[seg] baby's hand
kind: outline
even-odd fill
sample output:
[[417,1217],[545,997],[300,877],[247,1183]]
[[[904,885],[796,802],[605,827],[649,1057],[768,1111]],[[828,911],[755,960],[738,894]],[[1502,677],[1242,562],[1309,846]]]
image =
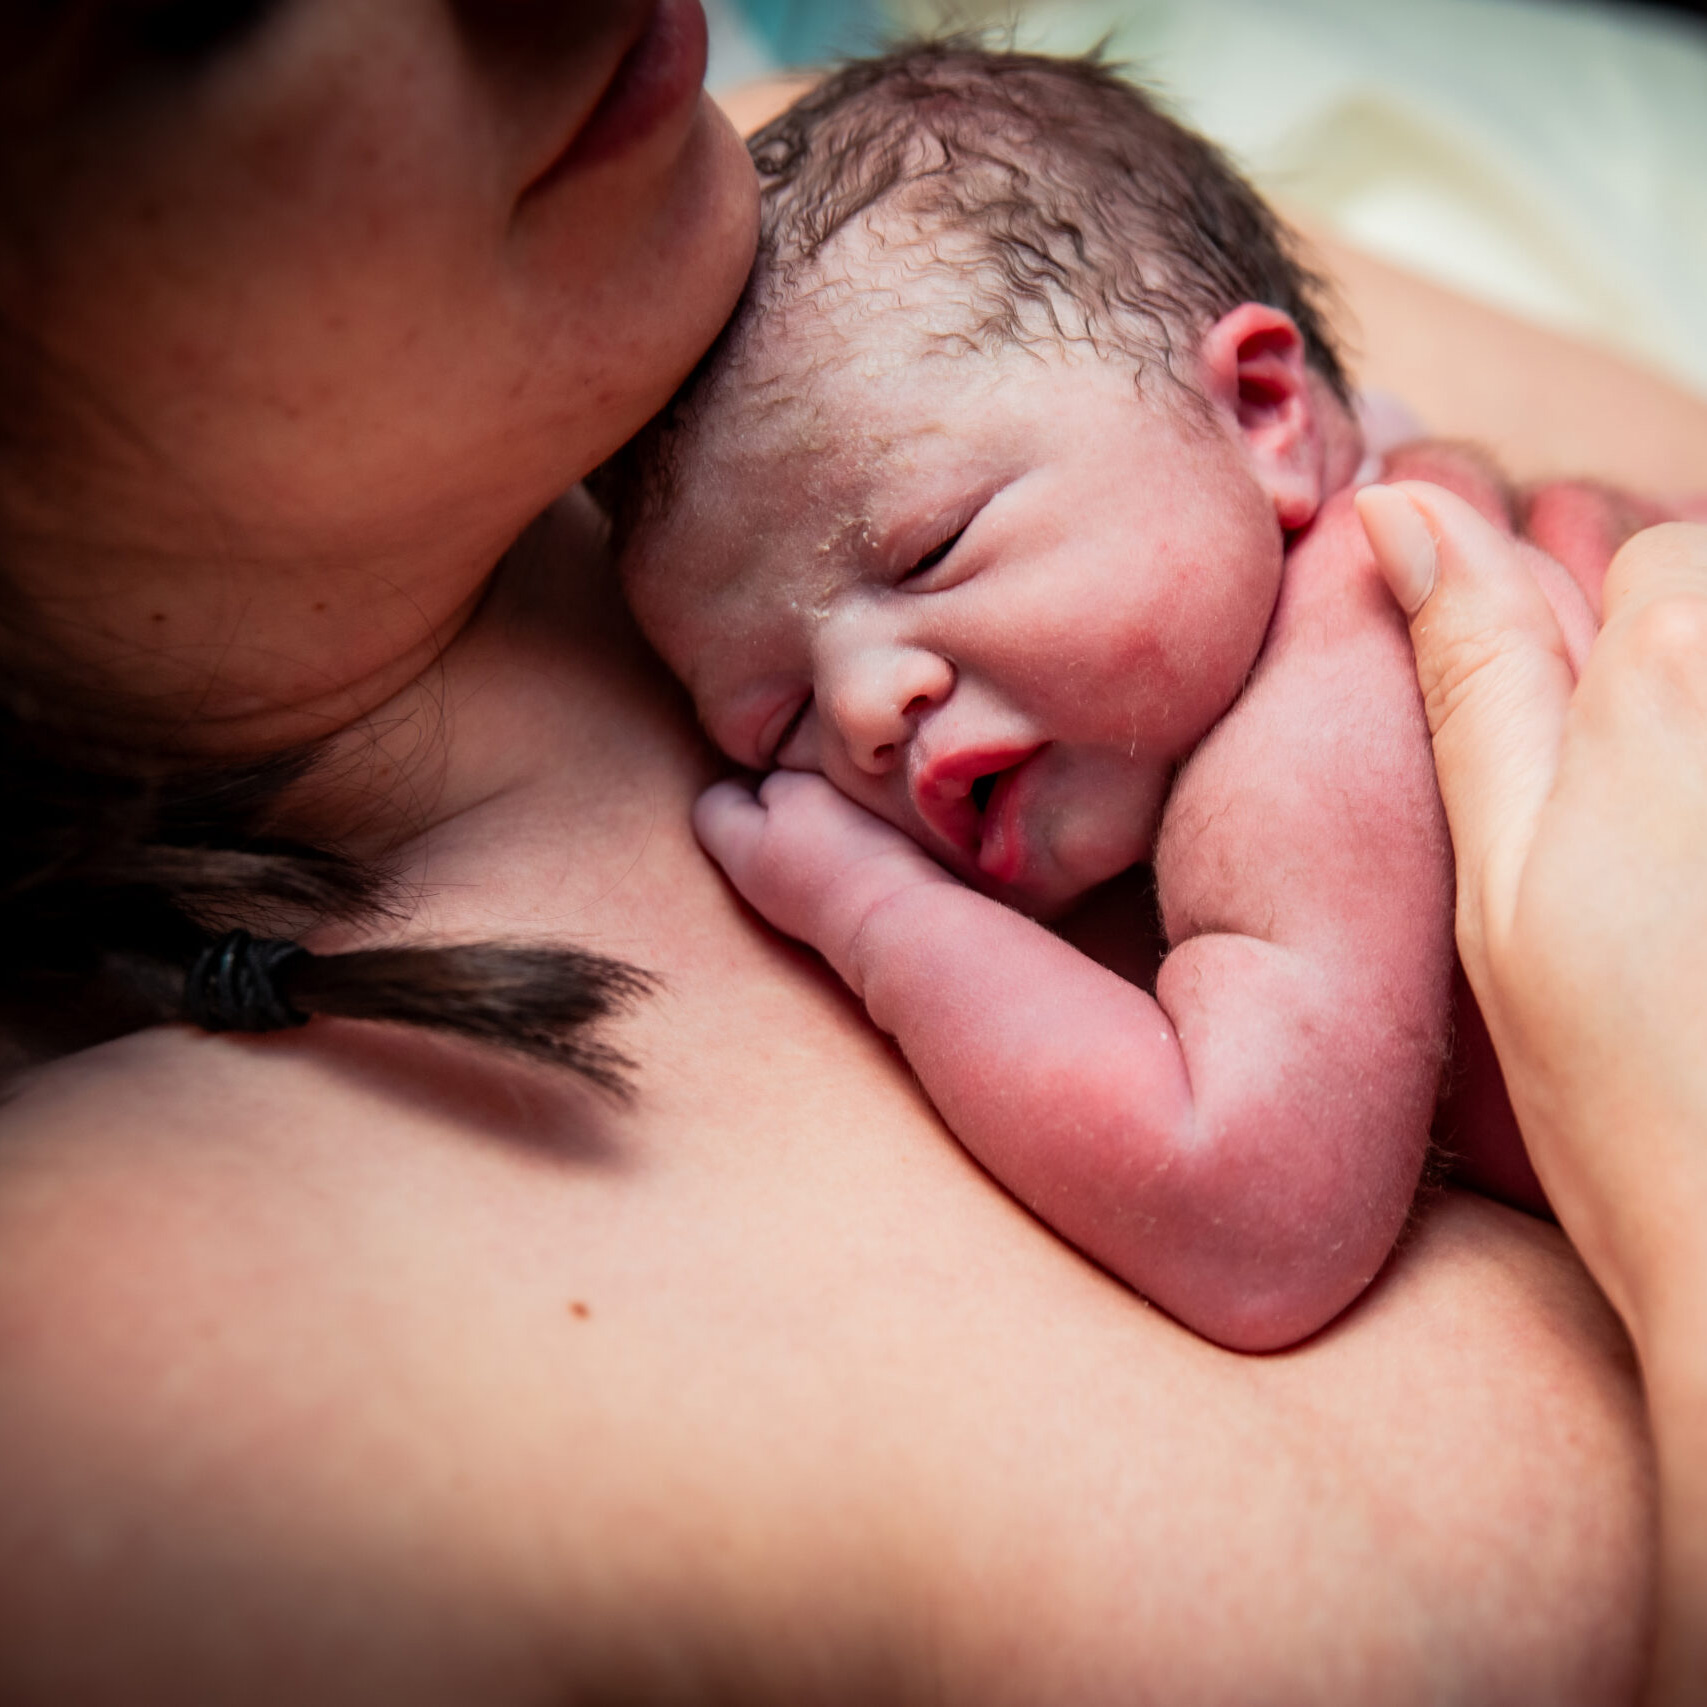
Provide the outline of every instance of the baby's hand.
[[695,806],[693,821],[698,838],[742,896],[776,928],[815,947],[858,995],[864,992],[858,966],[858,941],[869,918],[896,895],[925,883],[959,886],[958,880],[928,857],[907,835],[843,796],[820,775],[779,770],[765,778],[756,796],[740,782],[722,781],[705,792]]

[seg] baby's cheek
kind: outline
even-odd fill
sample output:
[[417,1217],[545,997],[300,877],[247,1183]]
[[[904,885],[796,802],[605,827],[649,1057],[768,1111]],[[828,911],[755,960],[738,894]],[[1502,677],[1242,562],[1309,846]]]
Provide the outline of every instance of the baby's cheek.
[[1175,666],[1165,685],[1165,695],[1156,711],[1155,749],[1181,761],[1206,737],[1238,700],[1256,665],[1269,620],[1270,608],[1253,602],[1248,608],[1207,621],[1197,645],[1183,647],[1171,661]]
[[[1175,766],[1168,760],[1149,761],[1118,755],[1114,760],[1098,759],[1071,776],[1063,807],[1050,827],[1052,844],[1074,871],[1088,874],[1085,888],[1138,864],[1152,861],[1163,805]],[[1086,811],[1087,801],[1097,809]]]
[[823,776],[845,796],[924,846],[936,858],[939,852],[935,840],[920,822],[908,794],[904,767],[875,777],[833,753],[824,755],[824,762],[808,766],[789,763],[788,769],[810,769]]
[[1216,585],[1205,587],[1182,616],[1170,657],[1177,667],[1172,681],[1175,712],[1176,753],[1182,756],[1206,736],[1238,699],[1257,664],[1274,615],[1284,572],[1283,542],[1277,528],[1272,536],[1246,541],[1236,560],[1220,567]]

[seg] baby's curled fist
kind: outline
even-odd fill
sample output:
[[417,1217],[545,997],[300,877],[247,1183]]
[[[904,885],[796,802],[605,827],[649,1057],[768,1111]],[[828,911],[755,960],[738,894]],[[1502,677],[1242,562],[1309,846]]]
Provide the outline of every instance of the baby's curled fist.
[[896,896],[925,884],[958,887],[960,881],[929,857],[909,836],[856,804],[815,773],[780,770],[767,775],[755,793],[737,780],[715,783],[697,801],[692,818],[698,839],[745,900],[778,930],[817,949],[857,995],[865,995],[859,960],[860,937],[872,917]]

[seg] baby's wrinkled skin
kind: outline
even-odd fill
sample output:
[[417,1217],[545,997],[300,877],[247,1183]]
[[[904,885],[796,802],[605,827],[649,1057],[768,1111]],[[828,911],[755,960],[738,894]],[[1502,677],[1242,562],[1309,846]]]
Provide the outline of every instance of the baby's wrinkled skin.
[[[1205,331],[1179,385],[1076,344],[983,350],[910,336],[896,322],[932,311],[928,280],[876,313],[821,300],[760,327],[672,455],[669,501],[628,543],[622,569],[638,618],[728,755],[770,775],[759,788],[719,783],[698,804],[697,832],[739,891],[772,925],[818,949],[901,1047],[954,1133],[995,1177],[1082,1250],[1201,1334],[1239,1350],[1287,1346],[1332,1320],[1377,1274],[1404,1222],[1418,1181],[1448,1049],[1453,953],[1450,854],[1404,622],[1385,592],[1349,500],[1363,445],[1350,415],[1307,365],[1292,321],[1257,303],[1240,306]],[[1117,975],[1046,928],[1105,880],[1152,861],[1166,949],[1152,992]],[[1556,568],[1548,589],[1579,642],[1594,628],[1583,594]],[[1477,495],[1475,465],[1426,451],[1413,472]]]

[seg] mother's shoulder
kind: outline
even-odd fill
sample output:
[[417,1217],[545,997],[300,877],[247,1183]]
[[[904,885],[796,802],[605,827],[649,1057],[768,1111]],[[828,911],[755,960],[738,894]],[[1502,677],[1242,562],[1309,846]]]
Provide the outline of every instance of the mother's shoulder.
[[[261,1652],[298,1654],[310,1695],[353,1656],[381,1698],[400,1699],[421,1671],[468,1669],[470,1698],[504,1700],[506,1666],[548,1665],[561,1685],[611,1670],[635,1693],[663,1646],[694,1676],[758,1666],[745,1695],[822,1695],[820,1667],[871,1699],[868,1665],[951,1698],[1082,1699],[1092,1679],[1123,1699],[1143,1680],[1184,1698],[1225,1663],[1279,1680],[1315,1666],[1325,1583],[1349,1699],[1378,1697],[1377,1676],[1431,1676],[1469,1698],[1617,1683],[1634,1648],[1644,1472],[1628,1354],[1555,1232],[1475,1199],[1440,1197],[1364,1303],[1313,1343],[1277,1359],[1241,1359],[1194,1340],[1060,1244],[969,1164],[828,981],[755,934],[753,957],[682,967],[668,1000],[635,1035],[643,1075],[626,1111],[550,1077],[353,1025],[249,1043],[157,1030],[59,1064],[24,1086],[0,1116],[0,1593],[35,1629],[98,1616],[101,1666],[127,1667],[185,1698],[233,1693]],[[1462,1588],[1466,1557],[1502,1587],[1485,1603]],[[1242,1633],[1226,1654],[1203,1649],[1204,1620]],[[212,1642],[197,1610],[216,1594],[224,1623]]]

